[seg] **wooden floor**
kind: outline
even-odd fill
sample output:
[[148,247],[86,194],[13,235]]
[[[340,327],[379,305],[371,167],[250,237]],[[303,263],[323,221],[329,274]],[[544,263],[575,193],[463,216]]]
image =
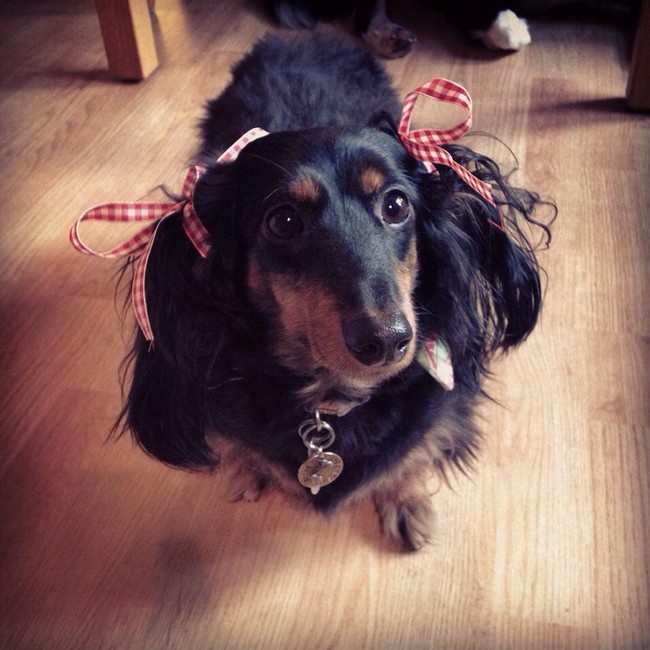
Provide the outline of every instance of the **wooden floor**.
[[[522,166],[515,179],[555,199],[560,209],[551,250],[541,256],[549,278],[542,326],[518,352],[496,364],[491,393],[503,404],[484,407],[485,446],[476,474],[436,493],[438,525],[435,543],[418,554],[399,554],[382,541],[370,504],[324,519],[273,496],[253,505],[226,504],[219,476],[185,474],[154,463],[125,439],[107,442],[106,435],[121,404],[117,373],[131,325],[120,331],[112,280],[118,264],[74,254],[67,241],[67,230],[80,211],[100,201],[140,199],[162,182],[176,189],[196,144],[195,126],[203,102],[226,85],[231,64],[271,25],[252,1],[158,0],[154,25],[162,66],[143,84],[121,84],[108,78],[96,14],[87,0],[11,0],[0,5],[1,367],[2,394],[0,647],[10,649],[199,649],[650,648],[650,117],[627,112],[623,102],[631,45],[630,31],[598,20],[535,20],[532,45],[520,53],[499,57],[466,42],[418,3],[401,3],[400,18],[421,36],[415,55],[387,64],[400,94],[435,75],[455,79],[468,87],[475,102],[475,130],[497,134],[514,150]],[[506,149],[476,135],[469,143],[510,163]]]

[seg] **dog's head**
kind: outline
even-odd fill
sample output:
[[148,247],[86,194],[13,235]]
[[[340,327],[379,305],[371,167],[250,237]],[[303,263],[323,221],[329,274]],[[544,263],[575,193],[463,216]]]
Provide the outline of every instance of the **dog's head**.
[[[412,297],[418,269],[415,218],[418,190],[412,179],[414,164],[394,137],[371,128],[358,130],[321,129],[291,133],[272,134],[247,145],[235,162],[210,169],[197,185],[194,205],[216,244],[216,255],[230,260],[226,266],[216,261],[217,273],[229,268],[240,278],[251,305],[263,315],[263,321],[276,360],[309,381],[302,395],[313,407],[331,390],[362,399],[379,383],[410,365],[415,352],[418,326]],[[219,241],[235,243],[236,249],[220,250]],[[213,275],[215,283],[224,280]]]
[[377,386],[409,367],[423,339],[435,334],[445,340],[451,352],[460,390],[476,391],[490,355],[523,341],[535,325],[541,302],[540,278],[534,251],[517,222],[537,224],[532,215],[539,198],[530,192],[511,188],[492,161],[458,145],[446,147],[455,160],[493,187],[498,207],[474,194],[453,170],[442,166],[434,176],[408,154],[390,128],[329,128],[271,134],[247,144],[234,162],[213,164],[195,185],[194,208],[210,234],[211,248],[208,260],[201,261],[183,233],[180,216],[161,225],[150,253],[146,291],[155,341],[153,350],[141,335],[135,347],[133,379],[124,411],[126,423],[145,450],[170,464],[195,466],[211,462],[204,431],[213,418],[214,395],[248,363],[251,377],[261,372],[292,380],[299,406],[311,409],[331,400],[352,404],[369,399]]

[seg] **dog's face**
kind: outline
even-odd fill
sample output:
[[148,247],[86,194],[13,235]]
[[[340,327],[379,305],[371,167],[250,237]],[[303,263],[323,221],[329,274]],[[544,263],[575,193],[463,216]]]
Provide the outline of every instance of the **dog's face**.
[[317,401],[331,392],[363,400],[376,385],[409,365],[414,357],[417,330],[412,298],[417,271],[415,215],[416,190],[407,173],[409,159],[401,145],[390,135],[371,128],[355,130],[327,129],[269,135],[248,145],[228,171],[234,190],[230,200],[235,212],[235,227],[242,242],[242,262],[249,299],[266,317],[275,354],[281,363],[300,375],[314,379],[307,390]]
[[[201,259],[184,232],[181,213],[162,223],[148,258],[147,299],[155,343],[154,347],[140,333],[133,347],[134,373],[123,415],[142,448],[168,463],[189,468],[217,462],[205,438],[207,428],[230,432],[263,451],[287,434],[286,420],[276,430],[268,411],[286,394],[289,420],[305,408],[346,415],[343,411],[369,399],[368,411],[357,409],[351,414],[374,413],[368,421],[403,398],[418,404],[430,385],[419,371],[400,374],[400,391],[382,393],[372,405],[374,389],[412,364],[418,339],[443,339],[454,360],[455,390],[446,394],[464,410],[468,396],[477,393],[491,355],[520,343],[534,329],[541,303],[541,283],[534,251],[518,222],[541,229],[548,238],[548,228],[532,215],[540,198],[524,189],[511,188],[493,161],[457,144],[446,147],[457,163],[476,172],[498,190],[498,207],[472,194],[456,172],[441,165],[435,178],[407,154],[395,136],[373,128],[326,129],[272,134],[249,143],[232,163],[215,163],[198,179],[193,196],[194,208],[210,236],[210,254]],[[354,447],[357,434],[373,455],[377,451],[364,422],[350,438]],[[427,405],[442,403],[441,391],[432,391]],[[270,420],[273,433],[257,434]],[[272,397],[258,408],[264,390]],[[272,450],[273,459],[286,449]]]

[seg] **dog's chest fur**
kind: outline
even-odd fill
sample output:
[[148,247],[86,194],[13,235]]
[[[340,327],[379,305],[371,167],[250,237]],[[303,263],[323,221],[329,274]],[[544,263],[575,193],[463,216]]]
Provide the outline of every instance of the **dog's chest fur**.
[[[416,363],[394,381],[389,381],[366,402],[354,408],[345,416],[323,416],[336,432],[336,441],[330,449],[342,458],[345,466],[341,476],[310,499],[318,509],[331,510],[378,476],[396,469],[408,451],[422,444],[434,418],[445,423],[443,446],[436,451],[438,461],[453,460],[455,455],[464,455],[464,445],[454,446],[453,439],[467,436],[466,443],[473,447],[474,428],[469,426],[462,408],[458,410],[453,396],[449,395]],[[245,445],[269,461],[270,465],[257,463],[256,470],[267,478],[276,478],[284,484],[293,482],[296,489],[301,489],[296,478],[298,469],[307,457],[307,450],[298,432],[300,424],[311,415],[294,398],[296,383],[279,375],[265,376],[252,367],[249,373],[220,387],[212,397],[213,431],[226,432],[224,437]],[[284,478],[271,475],[280,471],[284,473]]]

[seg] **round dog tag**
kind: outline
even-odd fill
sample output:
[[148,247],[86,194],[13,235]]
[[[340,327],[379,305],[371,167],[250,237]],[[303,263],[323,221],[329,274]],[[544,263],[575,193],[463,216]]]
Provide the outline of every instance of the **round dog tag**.
[[320,488],[333,482],[341,474],[343,467],[343,460],[338,454],[331,452],[320,452],[307,459],[300,467],[298,471],[298,480],[303,486],[311,489],[313,494],[316,494]]

